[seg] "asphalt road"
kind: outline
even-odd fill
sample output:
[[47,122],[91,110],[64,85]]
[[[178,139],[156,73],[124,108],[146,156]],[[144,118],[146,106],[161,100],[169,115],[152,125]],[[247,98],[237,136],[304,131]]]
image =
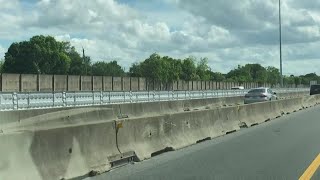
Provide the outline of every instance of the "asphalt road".
[[[176,151],[167,153],[157,156],[145,161],[125,166],[111,171],[96,177],[86,179],[91,180],[161,180],[169,179],[176,180],[185,179],[190,180],[199,179],[203,180],[212,179],[240,179],[244,180],[271,179],[298,179],[308,168],[320,152],[320,107],[316,107],[294,113],[261,125],[242,130],[238,132],[195,145]],[[319,167],[311,179],[320,179],[320,169]]]

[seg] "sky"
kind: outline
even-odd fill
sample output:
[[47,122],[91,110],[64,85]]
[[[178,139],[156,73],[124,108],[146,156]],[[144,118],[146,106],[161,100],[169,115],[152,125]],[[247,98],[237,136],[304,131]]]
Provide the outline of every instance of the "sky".
[[[272,66],[279,67],[279,51],[278,0],[92,0],[88,1],[78,0],[0,0],[0,58],[4,60],[4,55],[11,43],[30,39],[33,35],[50,35],[61,41],[70,41],[80,54],[82,46],[85,50],[86,55],[90,56],[93,62],[117,60],[127,71],[132,63],[140,62],[147,58],[153,53],[158,53],[163,56],[170,56],[176,58],[184,58],[192,56],[199,58],[207,56],[211,70],[226,73],[239,65],[250,63],[259,63],[265,66]],[[292,74],[297,75],[314,72],[320,75],[320,0],[281,0],[283,30],[282,34],[283,42],[283,74],[288,75]]]

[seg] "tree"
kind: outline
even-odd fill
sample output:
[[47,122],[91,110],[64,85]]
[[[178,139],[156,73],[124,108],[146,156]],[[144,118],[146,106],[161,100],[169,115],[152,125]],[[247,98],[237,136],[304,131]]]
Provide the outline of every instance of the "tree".
[[56,41],[53,37],[49,36],[41,36],[33,36],[29,41],[24,41],[17,43],[12,43],[5,55],[5,61],[3,67],[3,71],[9,73],[18,73],[51,74],[66,74],[70,66],[71,60],[69,56],[68,58],[67,52],[70,51],[70,43],[66,42],[60,42]]
[[241,84],[245,82],[251,82],[252,80],[251,73],[250,75],[250,70],[248,66],[242,66],[238,65],[238,68],[230,71],[231,72],[227,73],[226,77],[227,79],[231,79],[233,81],[239,82]]
[[121,66],[117,64],[117,61],[112,61],[108,63],[108,62],[99,61],[99,62],[94,63],[92,66],[92,71],[93,75],[104,76],[124,76],[125,73]]
[[297,86],[301,84],[301,82],[302,78],[300,77],[294,77],[294,84]]
[[142,73],[143,76],[152,79],[157,80],[162,82],[166,82],[167,73],[166,69],[163,68],[163,64],[161,61],[161,56],[155,53],[151,55],[150,56],[150,57],[145,60],[145,61],[141,63]]
[[208,59],[206,58],[201,58],[197,65],[196,71],[197,69],[197,74],[201,80],[210,80],[210,71],[211,71],[208,65]]
[[2,73],[2,71],[4,60],[0,60],[0,73]]
[[271,84],[273,86],[279,83],[280,82],[280,78],[281,76],[279,71],[280,70],[274,67],[269,66],[268,68],[267,66],[267,82]]
[[283,79],[284,85],[290,85],[295,84],[295,79],[293,75],[289,76],[284,76]]
[[195,80],[199,80],[200,78],[197,74],[197,69],[195,64],[195,60],[196,61],[194,57],[191,57],[184,59],[181,66],[182,70],[181,77],[180,75],[181,79],[188,81]]
[[132,77],[141,77],[143,76],[141,64],[139,63],[133,63],[129,70],[129,75]]
[[227,80],[226,79],[225,75],[219,72],[210,72],[211,76],[210,74],[211,78],[211,80],[219,82],[223,81]]

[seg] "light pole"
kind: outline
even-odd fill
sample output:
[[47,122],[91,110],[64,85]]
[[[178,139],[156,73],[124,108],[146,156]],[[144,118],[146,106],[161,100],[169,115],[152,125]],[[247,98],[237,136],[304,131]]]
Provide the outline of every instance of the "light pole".
[[280,52],[280,86],[283,87],[283,78],[282,63],[282,32],[281,17],[281,0],[279,0],[279,43],[280,47],[279,45],[280,50],[279,48]]

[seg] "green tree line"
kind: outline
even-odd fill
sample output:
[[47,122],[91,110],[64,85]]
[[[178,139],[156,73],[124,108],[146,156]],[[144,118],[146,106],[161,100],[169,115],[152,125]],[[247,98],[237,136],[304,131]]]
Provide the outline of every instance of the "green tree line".
[[[184,59],[177,59],[167,56],[161,56],[156,53],[152,54],[146,59],[138,63],[133,63],[126,73],[116,60],[110,61],[103,60],[92,62],[90,56],[80,55],[70,43],[57,41],[54,37],[39,35],[31,38],[30,40],[26,41],[12,43],[5,55],[4,60],[0,61],[0,72],[5,73],[45,74],[58,74],[83,75],[118,76],[146,77],[164,83],[179,80],[184,80],[188,81],[195,80],[229,81],[242,83],[247,82],[268,83],[276,86],[280,81],[280,70],[272,66],[264,67],[259,64],[247,64],[243,66],[239,65],[237,67],[225,74],[213,71],[209,66],[207,58],[198,58],[191,56]],[[320,77],[314,73],[298,76],[284,76],[284,84],[308,84],[312,80],[316,80],[320,81]]]

